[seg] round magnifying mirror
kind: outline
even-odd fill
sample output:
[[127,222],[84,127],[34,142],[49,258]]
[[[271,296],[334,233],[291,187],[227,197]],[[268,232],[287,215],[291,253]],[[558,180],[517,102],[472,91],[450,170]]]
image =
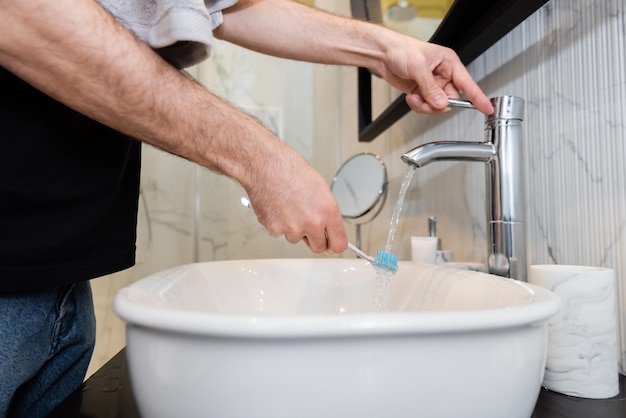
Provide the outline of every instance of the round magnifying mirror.
[[332,181],[331,190],[337,201],[343,217],[350,222],[362,224],[373,220],[382,208],[387,192],[387,174],[385,165],[381,158],[371,153],[361,153],[353,156],[342,164]]

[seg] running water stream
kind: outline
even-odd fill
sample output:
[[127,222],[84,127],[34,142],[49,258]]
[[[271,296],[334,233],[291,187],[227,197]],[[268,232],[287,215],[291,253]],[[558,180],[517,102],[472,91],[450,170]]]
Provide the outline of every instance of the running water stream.
[[[400,188],[398,199],[392,215],[388,237],[385,249],[386,252],[391,253],[391,251],[405,197],[415,171],[417,167],[409,164]],[[375,309],[384,311],[388,310],[388,303],[389,289],[394,273],[387,270],[378,268],[376,271],[376,286],[373,305]]]
[[412,164],[408,165],[406,173],[400,188],[399,195],[396,205],[393,212],[390,224],[390,228],[386,245],[385,251],[391,253],[392,246],[399,221],[400,214],[402,209],[406,194],[407,191],[415,171],[417,167]]

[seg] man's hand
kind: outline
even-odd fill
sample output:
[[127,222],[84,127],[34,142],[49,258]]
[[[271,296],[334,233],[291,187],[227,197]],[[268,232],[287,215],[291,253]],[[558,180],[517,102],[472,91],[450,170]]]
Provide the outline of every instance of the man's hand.
[[490,102],[473,80],[453,50],[398,34],[392,38],[394,40],[382,57],[382,70],[380,75],[391,85],[405,93],[407,102],[414,111],[422,113],[438,114],[448,110],[447,98],[460,98],[460,92],[470,100],[476,108],[485,114],[491,114],[494,110]]
[[276,142],[270,138],[265,142],[270,152],[267,160],[257,160],[258,166],[249,170],[250,178],[246,175],[240,180],[247,193],[258,220],[271,234],[277,236],[284,235],[288,242],[295,243],[303,240],[313,253],[327,252],[331,254],[343,252],[347,246],[347,236],[338,205],[325,180],[302,156],[281,142]]

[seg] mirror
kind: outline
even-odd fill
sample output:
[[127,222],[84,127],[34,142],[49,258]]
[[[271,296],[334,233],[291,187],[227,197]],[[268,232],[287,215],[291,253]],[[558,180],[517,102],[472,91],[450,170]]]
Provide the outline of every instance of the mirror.
[[382,208],[387,194],[387,173],[385,165],[380,157],[371,153],[359,153],[350,158],[341,165],[331,183],[331,190],[337,201],[342,215],[345,220],[356,225],[357,233],[355,245],[360,248],[360,225],[369,222],[375,218]]
[[382,22],[385,26],[397,31],[414,37],[424,41],[428,41],[436,31],[452,4],[454,0],[379,0],[382,18]]
[[354,17],[363,18],[377,23],[381,23],[390,28],[397,31],[417,38],[421,40],[428,41],[436,31],[439,26],[454,2],[454,0],[351,0]]
[[369,153],[361,153],[352,157],[342,164],[332,181],[331,190],[338,203],[343,217],[350,222],[366,223],[370,221],[379,213],[386,196],[387,186],[387,179],[386,168],[383,161],[377,155]]

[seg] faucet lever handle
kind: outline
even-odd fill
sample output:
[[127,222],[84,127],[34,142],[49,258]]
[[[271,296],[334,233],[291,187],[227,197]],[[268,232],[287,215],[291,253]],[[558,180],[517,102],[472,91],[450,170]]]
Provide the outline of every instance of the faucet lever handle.
[[476,109],[475,107],[470,101],[466,100],[462,100],[458,99],[448,98],[448,106],[454,108],[459,108]]

